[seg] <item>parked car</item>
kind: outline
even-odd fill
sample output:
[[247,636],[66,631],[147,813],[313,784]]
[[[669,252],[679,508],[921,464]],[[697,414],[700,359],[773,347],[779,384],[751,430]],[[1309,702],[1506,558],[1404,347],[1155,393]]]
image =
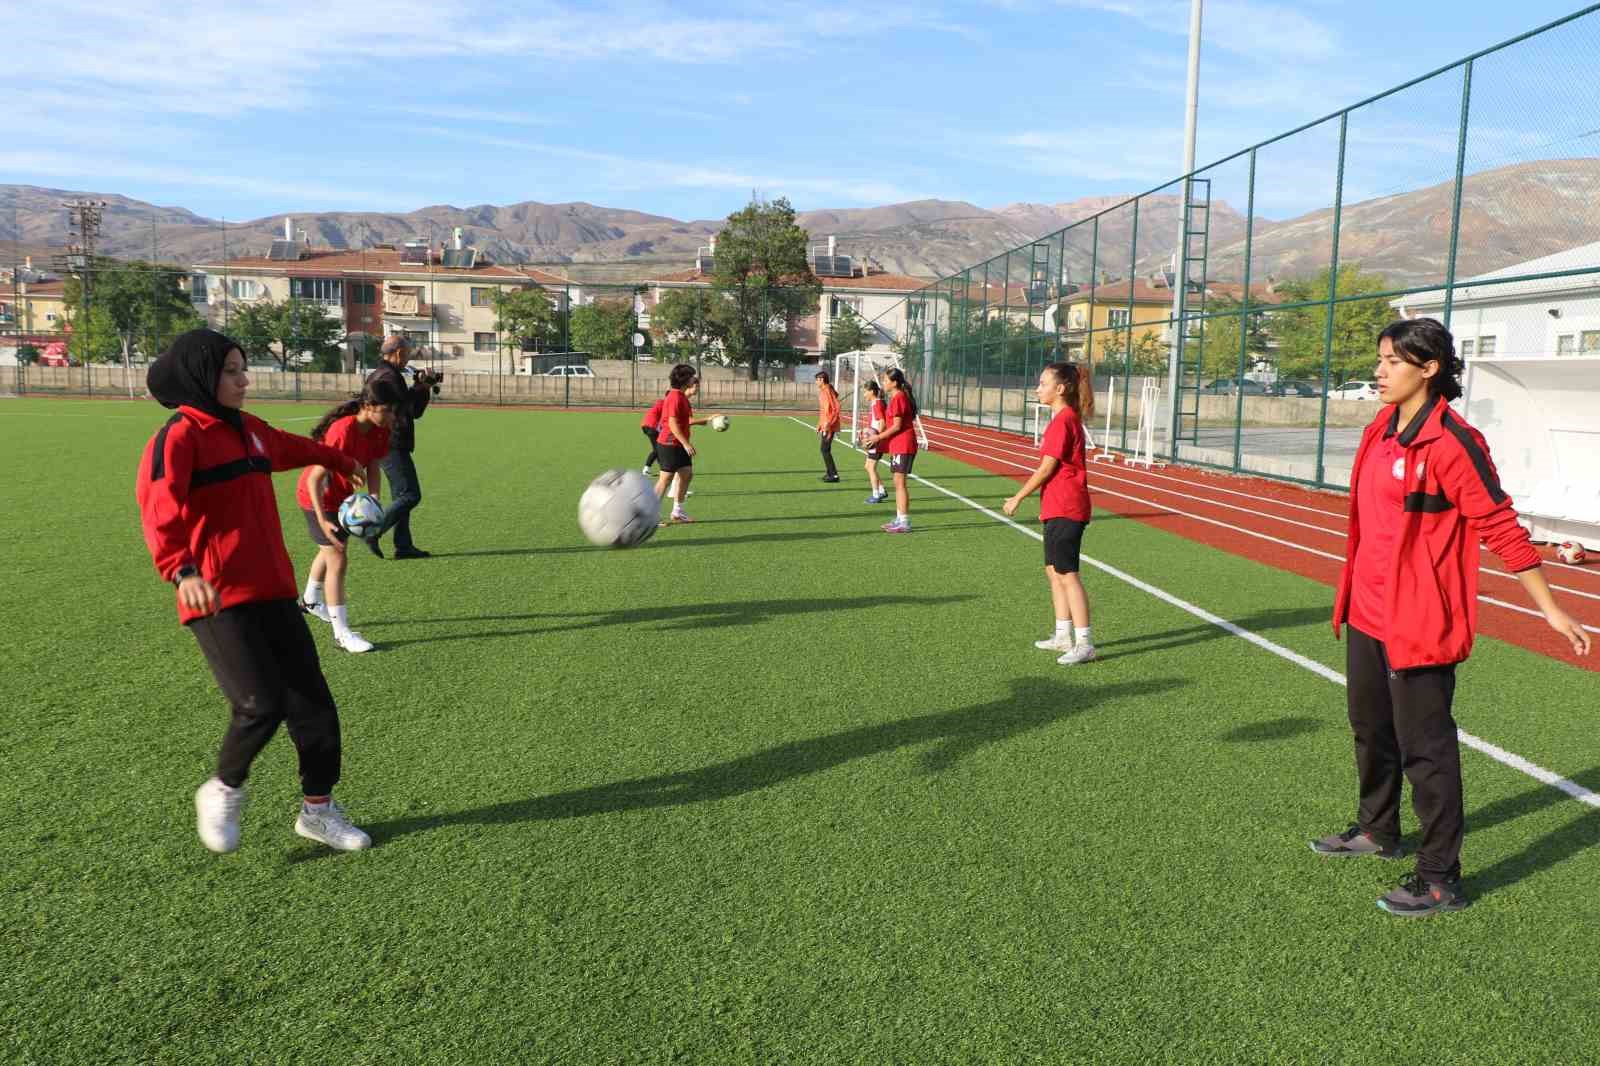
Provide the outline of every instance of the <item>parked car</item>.
[[590,367],[582,365],[560,365],[549,369],[541,376],[565,377],[592,378],[596,376]]
[[1366,381],[1349,381],[1328,392],[1329,399],[1362,400],[1379,400],[1379,394],[1375,383]]
[[1300,380],[1286,380],[1274,383],[1268,390],[1270,395],[1277,396],[1315,398],[1320,395],[1320,391],[1313,383]]
[[1215,379],[1201,389],[1202,393],[1217,395],[1232,395],[1237,390],[1246,395],[1265,395],[1268,390],[1260,383],[1246,378],[1240,383],[1236,383],[1235,379]]

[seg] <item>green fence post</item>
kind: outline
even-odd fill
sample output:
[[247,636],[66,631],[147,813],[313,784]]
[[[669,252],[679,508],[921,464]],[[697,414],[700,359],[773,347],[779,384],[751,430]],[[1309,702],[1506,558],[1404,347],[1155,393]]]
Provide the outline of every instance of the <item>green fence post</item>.
[[1453,297],[1456,279],[1461,206],[1463,192],[1464,170],[1468,131],[1473,61],[1469,59],[1464,65],[1456,163],[1449,248],[1445,286],[1445,300],[1443,312],[1443,323],[1448,330],[1451,324],[1453,311]]
[[1249,166],[1243,276],[1243,311],[1240,321],[1241,335],[1239,369],[1236,379],[1236,419],[1232,469],[1237,473],[1242,469],[1242,429],[1244,398],[1243,382],[1248,358],[1248,338],[1251,316],[1251,292],[1253,237],[1253,223],[1257,153],[1253,147],[1249,154]]
[[1319,418],[1315,485],[1325,487],[1325,464],[1326,421],[1329,399],[1329,385],[1338,281],[1340,232],[1342,213],[1342,197],[1347,138],[1348,111],[1340,113],[1338,157],[1337,161],[1335,198],[1332,217],[1332,245],[1325,331],[1324,361],[1322,374],[1323,390]]

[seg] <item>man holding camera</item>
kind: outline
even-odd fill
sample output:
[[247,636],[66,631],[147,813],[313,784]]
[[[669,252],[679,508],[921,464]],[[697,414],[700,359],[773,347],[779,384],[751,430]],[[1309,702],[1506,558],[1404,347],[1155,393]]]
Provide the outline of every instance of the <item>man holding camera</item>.
[[390,431],[390,450],[380,463],[391,492],[383,528],[366,542],[373,553],[383,557],[378,538],[393,528],[394,558],[399,559],[428,558],[431,553],[415,547],[410,530],[410,513],[421,501],[420,485],[412,455],[415,442],[414,421],[422,417],[442,375],[424,370],[417,371],[412,382],[407,382],[403,371],[411,356],[410,343],[402,334],[391,334],[383,341],[380,351],[383,362],[368,375],[367,382],[385,379],[407,399],[396,408]]

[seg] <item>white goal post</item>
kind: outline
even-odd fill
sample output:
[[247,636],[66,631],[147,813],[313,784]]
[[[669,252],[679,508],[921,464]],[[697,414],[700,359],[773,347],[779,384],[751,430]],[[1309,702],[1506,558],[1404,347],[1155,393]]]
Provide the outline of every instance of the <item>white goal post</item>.
[[[905,369],[899,357],[889,352],[854,351],[836,356],[832,383],[840,396],[842,431],[848,434],[848,441],[852,447],[859,447],[859,438],[871,428],[883,428],[870,426],[870,405],[863,395],[863,387],[867,381],[877,378],[891,368]],[[919,448],[925,450],[929,448],[928,437],[919,412],[913,423]]]

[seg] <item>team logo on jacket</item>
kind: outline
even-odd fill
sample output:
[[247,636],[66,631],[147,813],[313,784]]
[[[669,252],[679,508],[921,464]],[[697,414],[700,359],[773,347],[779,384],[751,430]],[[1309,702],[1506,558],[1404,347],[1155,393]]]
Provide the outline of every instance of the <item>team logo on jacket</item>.
[[1404,480],[1405,474],[1405,461],[1403,457],[1395,460],[1392,469],[1392,475],[1397,480]]
[[251,434],[251,439],[257,451],[261,452],[265,451],[264,445],[253,431]]

